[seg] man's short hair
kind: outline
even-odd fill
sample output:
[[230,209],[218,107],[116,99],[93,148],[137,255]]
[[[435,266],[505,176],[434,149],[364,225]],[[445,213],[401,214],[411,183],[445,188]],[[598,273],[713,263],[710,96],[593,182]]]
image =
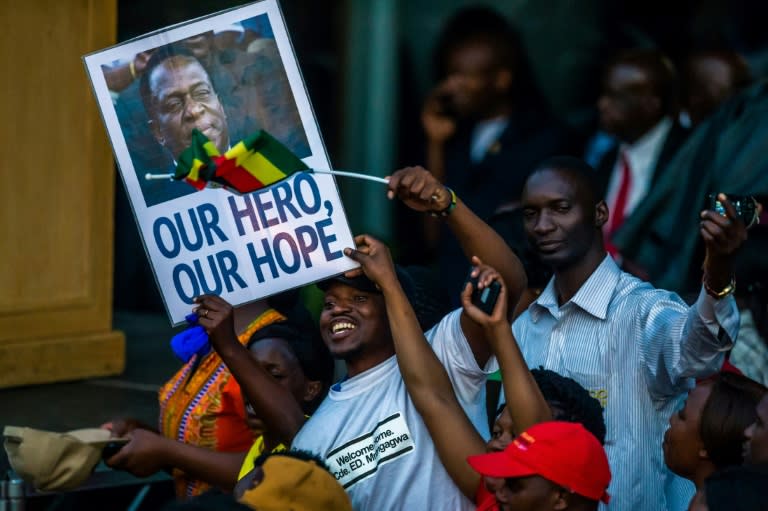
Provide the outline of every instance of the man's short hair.
[[591,202],[596,204],[603,197],[597,197],[600,187],[598,184],[598,173],[593,167],[580,158],[566,155],[558,155],[546,159],[536,166],[531,175],[541,171],[549,169],[564,172],[576,178],[577,184],[592,197]]

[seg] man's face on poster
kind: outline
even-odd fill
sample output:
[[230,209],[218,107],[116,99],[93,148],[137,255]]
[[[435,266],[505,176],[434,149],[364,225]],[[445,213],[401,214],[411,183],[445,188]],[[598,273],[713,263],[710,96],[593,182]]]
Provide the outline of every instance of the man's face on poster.
[[170,151],[175,159],[190,145],[192,128],[196,128],[213,141],[220,152],[226,151],[229,144],[229,136],[226,115],[208,74],[199,62],[192,57],[179,55],[167,59],[151,71],[149,82],[153,106],[150,115],[152,133],[158,142]]

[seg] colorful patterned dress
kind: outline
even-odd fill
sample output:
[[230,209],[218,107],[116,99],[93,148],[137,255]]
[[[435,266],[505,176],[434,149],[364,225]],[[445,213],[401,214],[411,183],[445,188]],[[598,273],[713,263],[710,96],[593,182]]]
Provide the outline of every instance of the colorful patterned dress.
[[[254,433],[247,427],[243,398],[239,386],[217,353],[212,350],[198,362],[198,355],[193,356],[159,391],[160,414],[159,419],[159,430],[165,436],[188,444],[222,452],[248,452],[254,441]],[[184,498],[199,495],[211,487],[203,481],[188,478],[181,470],[173,469],[177,497]],[[259,315],[237,338],[245,345],[254,332],[272,323],[286,320],[279,312],[271,309]]]

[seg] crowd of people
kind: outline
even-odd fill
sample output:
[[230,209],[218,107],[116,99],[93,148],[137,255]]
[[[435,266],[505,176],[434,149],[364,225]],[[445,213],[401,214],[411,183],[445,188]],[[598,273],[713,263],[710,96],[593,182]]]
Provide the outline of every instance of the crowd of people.
[[[768,348],[764,339],[766,306],[762,256],[752,248],[762,241],[759,200],[733,194],[760,191],[761,180],[729,182],[714,162],[739,149],[713,139],[715,130],[749,122],[734,110],[764,103],[761,81],[751,85],[745,61],[729,51],[696,52],[678,72],[670,59],[653,48],[624,50],[607,63],[597,106],[599,129],[586,140],[558,122],[536,90],[521,42],[505,19],[490,10],[471,8],[449,22],[437,48],[440,80],[424,102],[425,167],[407,167],[391,173],[386,196],[423,215],[424,238],[438,247],[439,286],[422,271],[396,265],[386,244],[364,233],[344,253],[361,267],[317,284],[324,297],[317,325],[296,295],[283,295],[234,308],[219,296],[198,296],[193,312],[210,339],[206,348],[185,358],[183,367],[161,389],[159,428],[120,418],[104,425],[128,441],[106,464],[142,476],[166,469],[173,475],[179,500],[167,509],[433,510],[768,510]],[[171,143],[151,93],[171,71],[191,66],[203,83],[216,80],[189,50],[179,49],[170,57],[159,51],[143,62],[146,73],[141,88],[156,140]],[[177,107],[223,110],[217,96],[188,96]],[[696,182],[670,202],[670,189]],[[761,149],[744,145],[740,163]],[[334,378],[333,359],[344,361],[344,372]],[[755,208],[747,217],[741,212],[745,200]]]

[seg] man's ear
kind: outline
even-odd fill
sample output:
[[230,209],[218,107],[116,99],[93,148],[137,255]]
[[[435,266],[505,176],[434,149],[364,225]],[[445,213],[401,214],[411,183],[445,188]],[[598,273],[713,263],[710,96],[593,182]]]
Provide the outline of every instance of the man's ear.
[[698,457],[702,460],[709,460],[709,456],[707,451],[705,448],[701,448],[698,453]]
[[313,401],[319,395],[322,390],[322,385],[321,381],[307,380],[305,384],[304,395],[303,397],[304,401],[309,402]]
[[604,200],[600,200],[595,207],[595,223],[596,227],[602,228],[607,222],[609,218],[609,208]]

